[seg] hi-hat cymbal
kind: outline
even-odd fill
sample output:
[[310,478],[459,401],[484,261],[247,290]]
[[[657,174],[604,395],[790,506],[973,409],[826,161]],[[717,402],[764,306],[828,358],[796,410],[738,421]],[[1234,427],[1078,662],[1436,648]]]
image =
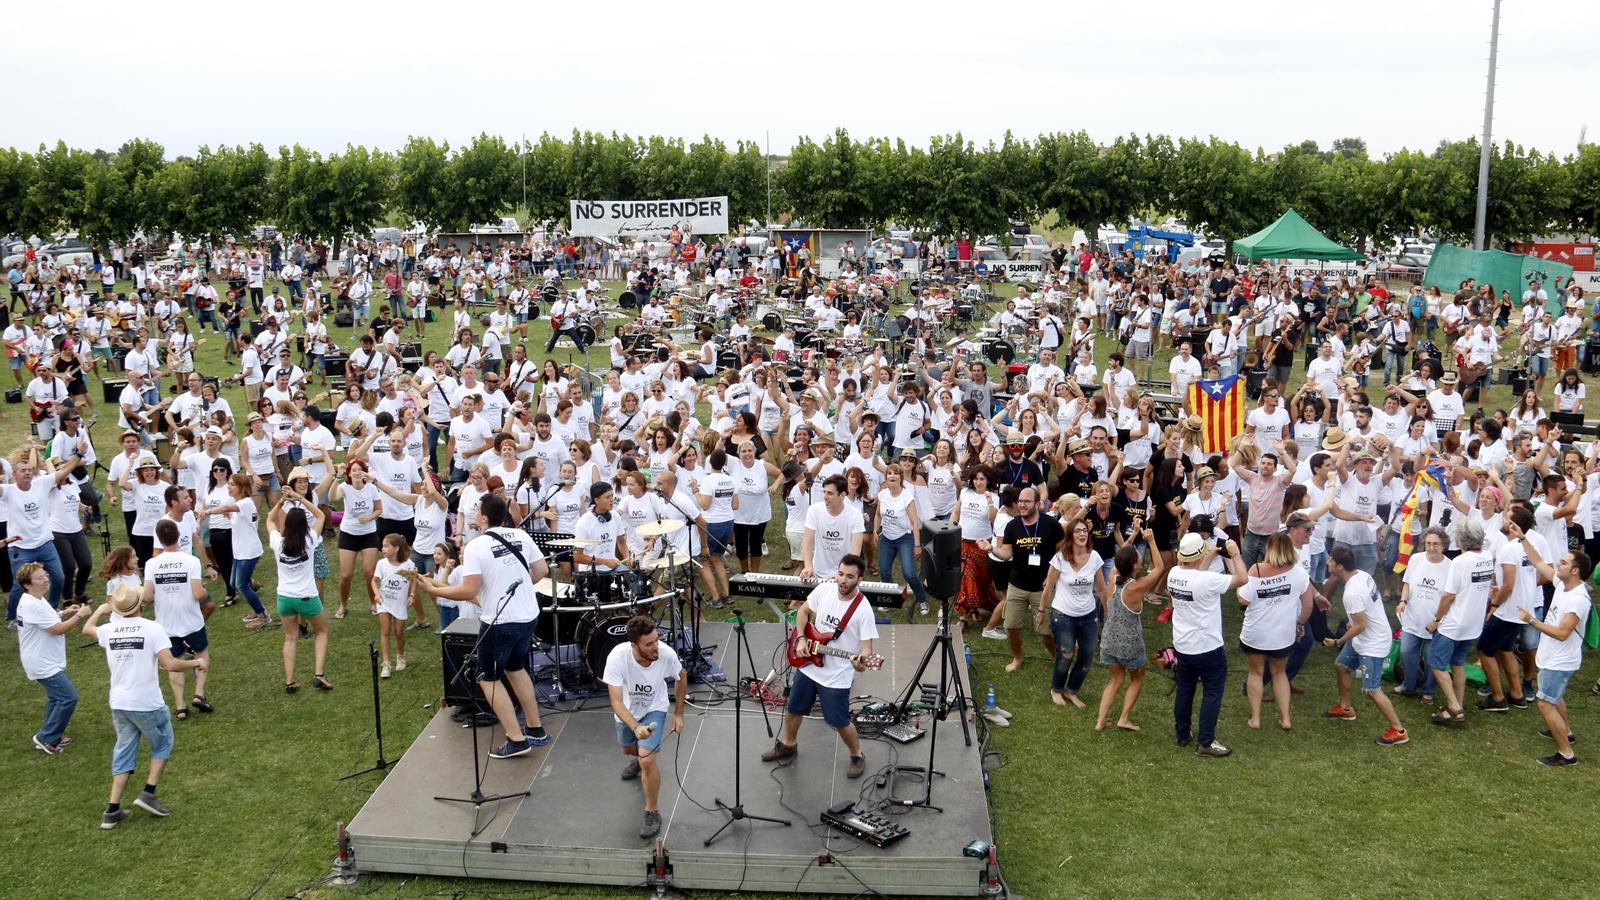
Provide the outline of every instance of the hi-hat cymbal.
[[648,523],[637,528],[637,533],[644,537],[663,536],[672,533],[684,527],[686,523],[682,520],[670,519],[655,523]]
[[597,545],[603,542],[598,539],[569,538],[549,541],[548,545],[552,547],[569,548],[577,548]]
[[655,571],[673,568],[690,563],[690,557],[686,554],[673,552],[659,558],[640,564],[639,569],[643,571]]

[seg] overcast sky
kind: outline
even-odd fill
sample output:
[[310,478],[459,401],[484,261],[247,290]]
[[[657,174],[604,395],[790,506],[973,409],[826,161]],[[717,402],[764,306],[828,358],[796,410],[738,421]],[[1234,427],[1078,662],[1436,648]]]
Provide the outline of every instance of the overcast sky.
[[[1362,136],[1376,154],[1477,135],[1482,119],[1492,0],[1034,2],[960,4],[879,2],[633,3],[348,3],[28,2],[6,11],[9,116],[0,128],[0,143],[29,149],[61,139],[76,147],[113,149],[130,136],[157,139],[171,156],[225,143],[302,144],[328,152],[352,143],[397,150],[414,133],[458,144],[484,130],[514,140],[581,130],[766,141],[781,155],[802,134],[819,139],[841,125],[858,137],[882,135],[924,145],[930,134],[959,131],[980,144],[1002,136],[1082,129],[1103,143],[1127,132],[1209,136],[1273,150],[1309,137],[1326,147],[1338,136]],[[1570,154],[1585,122],[1600,127],[1600,3],[1595,0],[1506,0],[1502,14],[1495,138]]]

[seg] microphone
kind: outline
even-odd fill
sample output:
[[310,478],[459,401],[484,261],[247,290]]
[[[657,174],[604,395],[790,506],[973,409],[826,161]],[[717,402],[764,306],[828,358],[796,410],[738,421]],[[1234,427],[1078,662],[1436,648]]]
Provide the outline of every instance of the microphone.
[[651,492],[656,494],[664,498],[669,498],[663,488],[658,487],[654,487]]

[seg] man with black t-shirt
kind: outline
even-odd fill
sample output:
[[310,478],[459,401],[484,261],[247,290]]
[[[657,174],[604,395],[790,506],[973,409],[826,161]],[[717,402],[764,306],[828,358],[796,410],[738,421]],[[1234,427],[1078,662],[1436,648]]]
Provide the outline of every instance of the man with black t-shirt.
[[[1017,501],[1018,515],[1009,522],[994,551],[996,558],[1010,562],[1010,580],[1004,600],[1002,621],[1013,658],[1006,666],[1006,672],[1015,672],[1022,664],[1022,628],[1032,619],[1031,612],[1039,606],[1050,562],[1064,534],[1061,524],[1052,517],[1042,513],[1038,490],[1031,487],[1022,490]],[[1047,647],[1052,642],[1046,637]],[[1048,634],[1041,626],[1041,633]]]
[[1089,442],[1080,438],[1070,440],[1067,448],[1069,463],[1063,470],[1058,480],[1058,496],[1072,493],[1082,497],[1089,495],[1095,483],[1101,480],[1100,474],[1094,466]]
[[1026,440],[1020,431],[1010,430],[1006,439],[1006,458],[999,468],[999,486],[1036,487],[1042,491],[1044,487],[1044,475],[1038,463],[1024,455]]

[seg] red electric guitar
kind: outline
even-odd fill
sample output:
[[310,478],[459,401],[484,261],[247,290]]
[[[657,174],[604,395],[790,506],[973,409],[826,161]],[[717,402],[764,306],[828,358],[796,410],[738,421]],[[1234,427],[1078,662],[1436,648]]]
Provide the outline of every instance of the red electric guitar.
[[[800,630],[792,630],[787,640],[786,652],[789,664],[795,668],[823,665],[825,655],[848,659],[856,655],[849,651],[827,647],[826,643],[832,640],[837,633],[819,632],[807,621],[803,634]],[[860,657],[864,668],[875,669],[881,667],[884,662],[884,657],[876,655]],[[811,653],[803,654],[799,652],[799,642],[803,639],[812,642]]]

